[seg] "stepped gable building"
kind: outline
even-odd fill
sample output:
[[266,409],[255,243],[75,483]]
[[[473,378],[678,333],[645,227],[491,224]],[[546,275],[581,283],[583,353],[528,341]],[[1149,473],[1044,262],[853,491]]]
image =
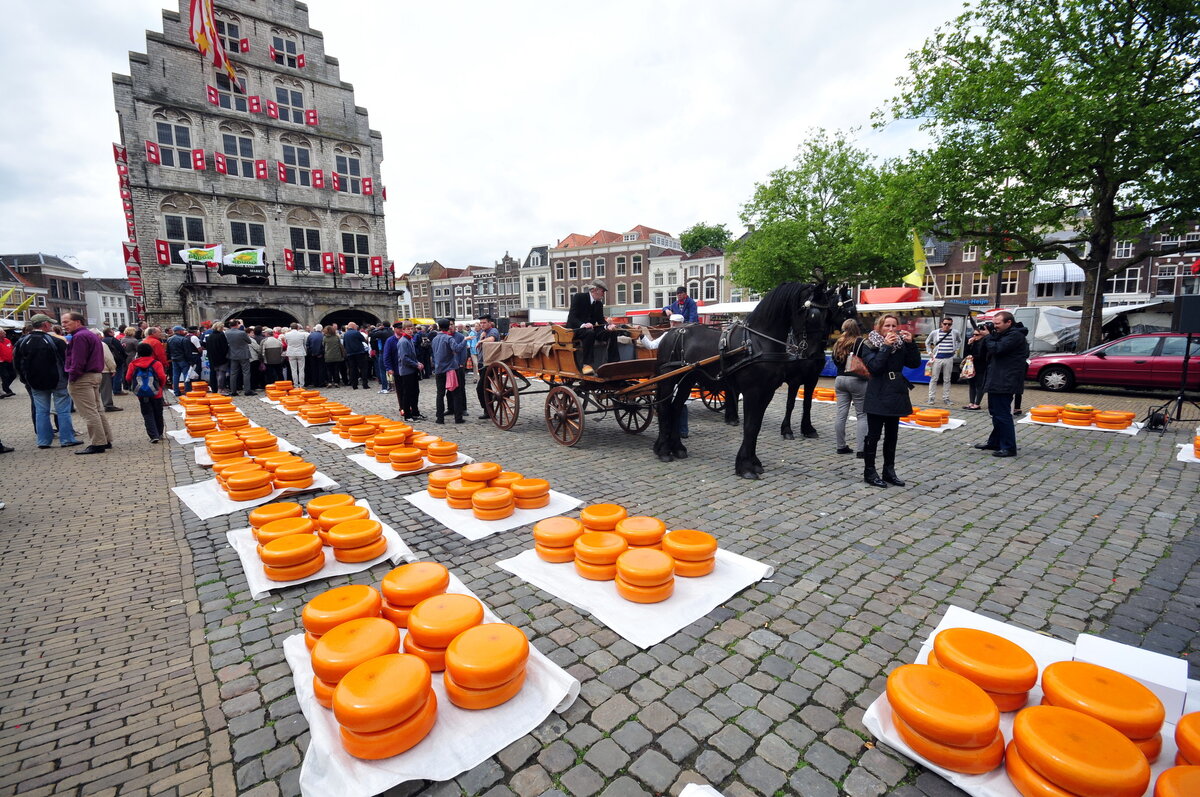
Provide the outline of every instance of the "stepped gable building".
[[[199,53],[189,36],[189,0],[179,0],[179,11],[164,11],[162,32],[147,31],[146,53],[130,53],[130,74],[112,76],[121,140],[114,148],[130,240],[125,246],[131,280],[138,286],[148,322],[157,325],[241,317],[251,324],[389,322],[396,318],[399,295],[387,256],[380,165],[383,157],[381,134],[369,128],[367,110],[356,105],[353,87],[340,79],[338,60],[326,55],[323,35],[309,26],[307,5],[296,0],[219,0],[215,5],[216,30],[237,73],[236,83]],[[264,262],[211,267],[183,262],[178,250],[222,244],[225,256],[241,250],[264,250]]]
[[549,248],[548,257],[551,265],[552,305],[554,309],[568,309],[572,295],[584,289],[586,285],[596,279],[604,281],[609,289],[605,301],[606,313],[616,315],[636,309],[645,309],[651,299],[648,289],[649,260],[669,249],[681,250],[680,241],[663,231],[639,225],[624,233],[601,230],[589,236],[573,233]]

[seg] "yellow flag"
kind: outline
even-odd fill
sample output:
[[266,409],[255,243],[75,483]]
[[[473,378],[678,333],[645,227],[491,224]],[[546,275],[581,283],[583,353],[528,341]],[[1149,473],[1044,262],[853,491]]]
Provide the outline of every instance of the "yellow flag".
[[35,297],[31,295],[13,310],[14,317],[28,309],[32,304]]
[[8,300],[14,291],[15,291],[15,287],[11,288],[0,297],[0,311],[6,306]]
[[914,270],[908,274],[903,278],[903,282],[909,285],[920,288],[924,285],[925,275],[925,271],[927,267],[927,261],[922,243],[915,230],[913,233],[913,248]]

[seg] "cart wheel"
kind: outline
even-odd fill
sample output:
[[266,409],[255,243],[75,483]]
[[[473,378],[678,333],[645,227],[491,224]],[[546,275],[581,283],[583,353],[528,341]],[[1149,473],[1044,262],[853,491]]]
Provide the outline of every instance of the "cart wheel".
[[724,392],[704,388],[700,388],[700,394],[701,400],[705,406],[712,411],[719,412],[723,410],[725,406],[725,401]]
[[616,405],[613,410],[614,415],[619,426],[627,433],[636,434],[645,430],[653,420],[654,414],[653,398],[648,394],[617,401]]
[[547,427],[555,441],[564,446],[573,446],[581,439],[584,427],[583,405],[579,397],[571,388],[561,385],[557,385],[551,389],[546,398],[545,413]]
[[502,430],[508,430],[514,425],[519,415],[520,395],[515,374],[505,362],[489,364],[484,372],[484,396],[486,411],[496,427]]

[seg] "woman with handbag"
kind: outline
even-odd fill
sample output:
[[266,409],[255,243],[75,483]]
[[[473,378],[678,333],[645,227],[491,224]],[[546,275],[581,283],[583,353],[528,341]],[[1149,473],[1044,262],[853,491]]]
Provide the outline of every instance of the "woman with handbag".
[[860,327],[856,319],[848,319],[842,324],[841,334],[833,347],[832,358],[837,374],[834,385],[837,398],[837,412],[834,426],[838,454],[853,454],[855,450],[846,445],[846,426],[851,405],[853,405],[856,416],[856,448],[859,458],[863,457],[864,441],[867,429],[867,415],[864,409],[864,404],[869,372],[861,356],[862,340]]
[[[903,369],[920,367],[921,355],[909,331],[901,329],[897,317],[883,314],[876,322],[875,326],[862,347],[863,359],[870,373],[864,403],[867,414],[868,428],[864,443],[864,480],[867,484],[882,488],[890,484],[902,487],[906,484],[895,473],[895,458],[900,418],[913,412],[909,396],[911,384],[903,374]],[[881,434],[883,438],[883,469],[881,478],[875,467],[877,447]]]
[[977,411],[982,410],[981,403],[986,394],[983,389],[987,371],[987,353],[984,341],[988,335],[987,329],[981,325],[975,328],[973,335],[966,342],[966,354],[971,363],[974,373],[969,379],[969,402],[962,409]]

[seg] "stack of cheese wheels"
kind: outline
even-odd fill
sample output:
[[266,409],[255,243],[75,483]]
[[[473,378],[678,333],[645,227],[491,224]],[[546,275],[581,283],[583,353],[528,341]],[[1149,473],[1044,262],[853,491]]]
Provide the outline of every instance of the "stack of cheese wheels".
[[572,562],[575,558],[574,543],[585,531],[581,521],[571,517],[559,516],[543,519],[535,524],[532,531],[535,544],[535,551],[538,557],[547,562],[556,563]]
[[369,518],[369,510],[365,507],[354,504],[334,507],[322,511],[316,521],[317,533],[326,545],[330,545],[328,533],[333,527],[345,522]]
[[461,470],[456,468],[451,469],[441,469],[431,472],[428,477],[427,490],[430,496],[441,499],[446,499],[447,495],[446,488],[449,483],[461,479]]
[[317,404],[304,404],[299,411],[299,416],[310,425],[322,425],[330,422],[330,416],[328,410],[321,405]]
[[1200,766],[1191,766],[1177,765],[1166,770],[1159,776],[1155,784],[1154,797],[1194,797],[1200,793]]
[[312,486],[316,469],[316,464],[302,461],[294,463],[279,464],[274,471],[274,484],[277,489],[302,489]]
[[666,526],[664,522],[656,518],[645,516],[625,517],[616,523],[614,531],[624,537],[629,544],[630,548],[649,548],[661,550],[662,546],[662,539],[666,532]]
[[217,415],[219,427],[223,430],[232,430],[249,427],[249,419],[245,416],[238,412],[229,412]]
[[378,463],[390,463],[390,455],[393,451],[404,447],[407,436],[404,432],[390,431],[380,431],[368,441],[369,453],[373,455]]
[[463,632],[482,623],[484,614],[482,604],[473,596],[457,593],[446,593],[421,600],[410,611],[407,620],[407,633],[404,638],[404,651],[417,656],[427,663],[432,671],[439,672],[445,669],[445,656],[447,647],[453,639]]
[[916,410],[913,415],[916,424],[932,428],[938,428],[948,423],[949,419],[949,411],[935,408]]
[[256,428],[241,437],[247,454],[252,457],[260,457],[270,453],[279,452],[278,438],[264,429]]
[[313,498],[306,503],[305,510],[308,517],[318,522],[323,512],[338,507],[352,506],[356,504],[356,500],[352,495],[339,493],[329,493]]
[[1036,422],[1045,423],[1057,423],[1060,419],[1062,407],[1055,405],[1039,405],[1031,408],[1030,411],[1031,419]]
[[223,477],[230,469],[247,465],[263,467],[260,463],[243,456],[224,460],[214,463],[213,468],[213,472],[219,483],[223,485]]
[[1121,430],[1126,429],[1132,424],[1135,417],[1135,413],[1127,411],[1099,411],[1094,414],[1093,419],[1095,425],[1099,428],[1113,430]]
[[624,538],[614,532],[594,531],[586,531],[575,539],[573,544],[574,552],[574,565],[577,573],[584,578],[597,581],[607,581],[614,580],[617,572],[616,563],[618,557],[628,549],[628,544]]
[[305,460],[294,454],[286,452],[273,452],[273,453],[254,458],[253,462],[263,468],[274,474],[280,466],[301,464]]
[[252,530],[256,531],[272,521],[284,519],[303,518],[303,509],[300,504],[293,502],[278,502],[264,505],[253,509],[249,514],[249,522]]
[[295,412],[307,403],[304,397],[292,394],[280,398],[280,404],[284,407],[285,411]]
[[207,434],[217,429],[217,423],[210,415],[205,414],[185,417],[185,427],[189,435],[193,438],[207,438]]
[[1025,708],[1016,715],[1013,727],[1013,739],[1006,752],[1006,770],[1014,786],[1024,795],[1105,795],[1113,797],[1140,797],[1150,784],[1151,769],[1146,758],[1133,742],[1109,725],[1083,713],[1055,706],[1042,705]]
[[421,450],[423,457],[429,445],[441,441],[441,438],[435,435],[423,433],[414,435],[409,442],[410,445]]
[[349,429],[364,422],[364,416],[355,414],[348,414],[339,417],[335,422],[334,428],[332,433],[344,439],[349,439],[350,434]]
[[289,516],[268,521],[258,528],[252,530],[260,546],[269,544],[274,541],[287,536],[302,535],[312,536],[320,542],[320,538],[315,536],[316,524],[311,518],[296,516]]
[[379,617],[382,600],[379,592],[369,585],[345,585],[328,590],[311,599],[302,610],[302,623],[305,629],[305,642],[307,649],[311,651],[320,637],[342,623],[361,618]]
[[1081,661],[1059,661],[1047,666],[1042,675],[1043,704],[1077,711],[1107,724],[1131,740],[1152,764],[1156,761],[1162,749],[1161,729],[1165,718],[1165,707],[1155,694],[1133,678],[1103,666]]
[[904,742],[921,757],[945,769],[966,774],[984,774],[999,766],[1004,756],[1004,739],[999,727],[999,710],[980,687],[952,671],[926,665],[911,664],[898,667],[889,674],[886,687],[887,698],[892,709],[893,725]]
[[253,470],[249,469],[232,472],[228,472],[224,480],[225,487],[229,498],[235,501],[243,501],[254,500],[267,496],[275,489],[272,483],[272,473],[256,466]]
[[963,676],[983,689],[1001,712],[1012,712],[1024,707],[1028,699],[1028,693],[1037,683],[1038,669],[1034,658],[1020,646],[1002,637],[982,630],[967,628],[951,628],[941,631],[935,638],[928,662],[932,666],[939,666]]
[[444,594],[449,584],[449,572],[443,565],[433,562],[413,562],[395,568],[386,575],[381,584],[383,599],[381,610],[383,616],[400,628],[406,628],[409,615],[415,605],[428,598],[438,595]]
[[690,529],[678,529],[666,533],[662,539],[662,550],[675,560],[674,574],[683,577],[699,577],[711,573],[715,567],[715,557],[718,545],[716,538],[706,532]]
[[323,633],[311,649],[311,661],[314,672],[313,686],[317,701],[326,708],[331,708],[334,689],[342,678],[358,665],[377,657],[399,652],[400,636],[396,625],[380,617],[364,617],[343,622]]
[[488,481],[488,487],[503,487],[511,489],[513,483],[524,478],[523,474],[513,471],[502,471],[496,476]]
[[813,398],[819,401],[836,401],[836,392],[833,388],[815,387]]
[[377,760],[392,757],[413,748],[426,737],[435,724],[437,712],[437,699],[431,687],[432,678],[428,665],[417,657],[402,653],[394,653],[374,658],[360,664],[345,675],[338,683],[332,694],[332,710],[338,723],[342,745],[348,754],[358,759]]
[[509,487],[513,492],[516,509],[535,509],[545,507],[550,503],[550,485],[547,480],[539,478],[523,478],[512,481]]
[[665,600],[673,594],[674,586],[674,559],[662,551],[649,548],[628,549],[617,557],[616,564],[615,586],[619,595],[629,601],[639,603],[657,603]]
[[350,441],[356,443],[364,443],[374,435],[378,430],[377,426],[373,424],[364,422],[354,426],[349,427],[348,432]]
[[399,472],[411,472],[421,470],[425,465],[421,449],[409,446],[399,446],[391,450],[388,455],[392,470]]
[[344,563],[356,563],[369,561],[385,554],[387,550],[387,540],[382,535],[382,525],[379,521],[368,518],[362,518],[339,523],[328,530],[325,537],[328,543],[334,550],[334,555],[337,560]]
[[460,708],[472,710],[489,709],[505,702],[517,694],[524,683],[529,652],[529,644],[523,632],[514,626],[502,623],[488,623],[470,628],[457,635],[446,648],[443,681],[449,700]]
[[460,509],[472,509],[471,498],[476,491],[486,488],[486,483],[463,479],[460,472],[460,478],[448,482],[445,487],[446,501],[451,508]]
[[331,418],[336,423],[337,419],[353,413],[353,410],[349,407],[343,404],[337,403],[330,403],[326,405]]
[[460,469],[462,480],[476,486],[476,490],[487,487],[490,480],[498,477],[502,470],[501,466],[494,462],[477,462],[463,465]]
[[[284,582],[293,581],[308,577],[321,570],[325,563],[322,541],[319,537],[311,533],[295,533],[282,536],[257,546],[257,553],[262,562],[265,575],[271,581]],[[288,521],[274,521],[274,523],[285,523]]]
[[457,461],[459,457],[457,444],[449,441],[440,440],[429,445],[426,450],[426,457],[431,463],[438,464],[451,464]]
[[485,487],[476,491],[471,495],[472,512],[477,519],[490,521],[503,519],[512,515],[515,509],[515,501],[511,489],[504,487]]
[[226,460],[235,459],[244,455],[244,444],[235,435],[221,436],[209,434],[205,438],[205,447],[214,463],[218,463]]
[[1200,766],[1200,712],[1192,712],[1181,717],[1177,724],[1174,736],[1178,750],[1177,756],[1174,763],[1180,765]]
[[209,389],[208,381],[197,380],[192,382],[192,391],[201,393],[202,394],[207,394]]
[[584,507],[580,513],[580,520],[587,531],[613,531],[619,522],[628,516],[627,510],[620,505],[609,503],[599,503]]
[[1066,404],[1063,409],[1060,415],[1060,419],[1065,425],[1086,427],[1092,425],[1095,413],[1095,408],[1090,405]]

